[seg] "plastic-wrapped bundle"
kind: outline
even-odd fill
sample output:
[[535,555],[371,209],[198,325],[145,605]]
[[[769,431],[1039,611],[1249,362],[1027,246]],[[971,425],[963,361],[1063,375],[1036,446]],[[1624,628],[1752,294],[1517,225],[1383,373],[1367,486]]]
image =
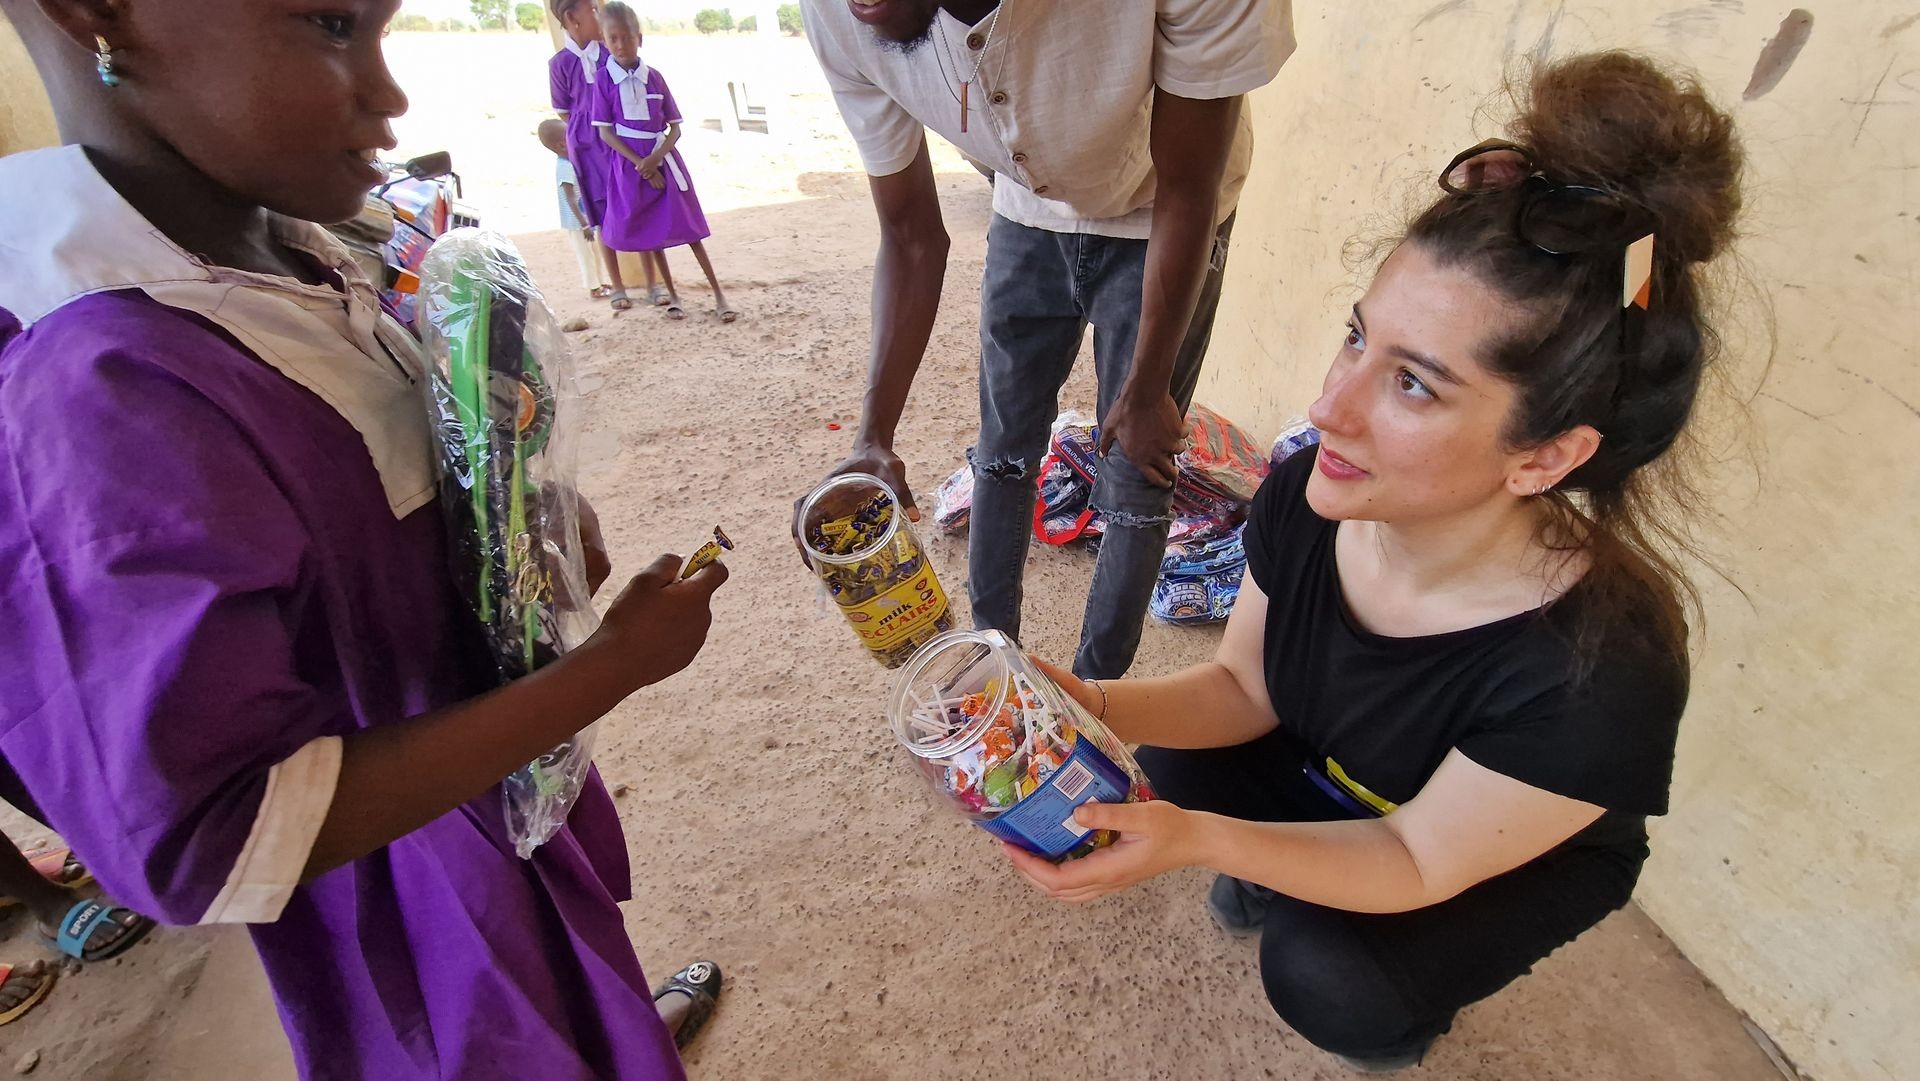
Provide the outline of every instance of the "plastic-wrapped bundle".
[[1181,516],[1214,516],[1238,524],[1269,469],[1267,460],[1253,440],[1229,420],[1197,402],[1190,407],[1187,418],[1190,448],[1177,457],[1178,473],[1173,510]]
[[[421,333],[431,372],[426,387],[437,444],[437,463],[457,582],[480,621],[503,681],[522,677],[583,642],[598,626],[589,596],[579,525],[574,446],[580,422],[567,345],[515,248],[500,234],[468,228],[451,231],[435,243],[423,266]],[[591,765],[592,727],[513,773],[502,783],[507,829],[524,859],[564,825]]]
[[1150,602],[1149,611],[1156,619],[1173,624],[1198,624],[1222,621],[1229,617],[1237,597],[1246,566],[1243,524],[1211,540],[1169,544]]
[[1286,425],[1275,439],[1269,457],[1270,467],[1277,467],[1288,458],[1301,450],[1319,444],[1321,433],[1305,418],[1295,418]]
[[973,467],[969,464],[962,466],[941,483],[935,492],[934,515],[937,526],[945,531],[956,532],[966,529],[969,525],[974,483]]
[[1034,509],[1034,534],[1040,541],[1061,546],[1087,534],[1096,517],[1091,507],[1092,486],[1056,454],[1049,453],[1043,460],[1038,481],[1039,490]]
[[[1171,510],[1179,527],[1174,536],[1218,537],[1244,521],[1246,507],[1268,470],[1257,445],[1239,428],[1204,405],[1194,404],[1188,414],[1190,449],[1177,457],[1178,473]],[[1098,479],[1100,430],[1092,417],[1069,409],[1055,420],[1050,445],[1051,456],[1069,466],[1090,492]],[[1091,519],[1069,533],[1060,529],[1057,513],[1046,516],[1051,530],[1040,535],[1052,543],[1101,534],[1105,527],[1097,509]]]
[[1097,481],[1099,465],[1098,452],[1099,428],[1094,418],[1076,409],[1060,413],[1053,424],[1050,445],[1051,452],[1067,465],[1091,487]]
[[1106,727],[1044,675],[1000,631],[952,631],[928,641],[901,674],[888,705],[895,738],[910,752],[920,775],[944,802],[987,832],[1054,861],[1079,857],[1115,840],[1110,831],[1088,831],[1073,822],[1072,810],[1085,802],[1131,802],[1155,798],[1145,775],[1124,746]]

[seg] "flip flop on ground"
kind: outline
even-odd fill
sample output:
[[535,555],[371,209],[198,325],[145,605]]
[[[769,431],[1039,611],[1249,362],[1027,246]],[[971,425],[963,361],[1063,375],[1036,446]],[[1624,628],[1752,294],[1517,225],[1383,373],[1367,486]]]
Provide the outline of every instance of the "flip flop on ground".
[[[93,884],[94,878],[77,859],[68,847],[47,847],[23,855],[41,876],[56,885],[71,890],[80,889]],[[12,897],[0,897],[0,912],[19,906],[22,902]]]
[[609,295],[610,308],[615,311],[626,311],[632,307],[632,301],[628,298],[624,289],[612,291]]
[[82,962],[102,961],[120,955],[147,935],[155,927],[152,920],[129,909],[101,901],[88,900],[77,903],[67,912],[55,934],[48,936],[58,951]]
[[22,1018],[50,993],[58,972],[41,962],[36,961],[22,966],[0,963],[0,1027]]

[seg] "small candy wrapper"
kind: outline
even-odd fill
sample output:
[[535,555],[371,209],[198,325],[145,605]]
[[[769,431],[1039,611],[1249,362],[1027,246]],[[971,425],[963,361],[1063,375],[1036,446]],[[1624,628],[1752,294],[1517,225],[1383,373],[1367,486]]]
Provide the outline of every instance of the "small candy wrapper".
[[700,546],[688,560],[678,579],[685,580],[716,561],[726,552],[734,550],[734,544],[717,524],[713,530],[713,538]]

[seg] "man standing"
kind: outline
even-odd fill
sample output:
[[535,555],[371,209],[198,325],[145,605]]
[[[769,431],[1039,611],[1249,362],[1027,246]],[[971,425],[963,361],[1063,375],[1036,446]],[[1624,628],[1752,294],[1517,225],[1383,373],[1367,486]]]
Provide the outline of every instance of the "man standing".
[[1289,0],[803,0],[805,28],[868,170],[883,235],[874,273],[872,355],[862,418],[852,452],[834,471],[862,470],[885,478],[912,508],[903,465],[891,446],[936,315],[949,250],[923,129],[932,129],[996,173],[981,310],[980,431],[969,456],[974,472],[969,591],[976,624],[1019,636],[1022,578],[1039,468],[1063,386],[1088,323],[1094,325],[1103,457],[1093,503],[1107,521],[1073,670],[1084,678],[1117,678],[1131,665],[1169,531],[1175,464],[1217,305],[1233,214],[1251,155],[1250,125],[1240,98],[1271,80],[1294,48]]

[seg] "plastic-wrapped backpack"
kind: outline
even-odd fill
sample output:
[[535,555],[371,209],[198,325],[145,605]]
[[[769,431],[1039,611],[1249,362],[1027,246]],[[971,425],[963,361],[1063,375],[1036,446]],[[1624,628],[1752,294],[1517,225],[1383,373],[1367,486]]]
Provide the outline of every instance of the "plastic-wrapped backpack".
[[[590,602],[579,526],[574,444],[580,423],[567,346],[517,250],[498,233],[468,228],[451,231],[435,243],[423,266],[419,328],[429,365],[427,394],[455,579],[480,622],[503,682],[523,677],[586,640],[599,622]],[[589,771],[594,728],[590,727],[507,777],[502,786],[506,825],[519,855],[526,859],[564,825]]]

